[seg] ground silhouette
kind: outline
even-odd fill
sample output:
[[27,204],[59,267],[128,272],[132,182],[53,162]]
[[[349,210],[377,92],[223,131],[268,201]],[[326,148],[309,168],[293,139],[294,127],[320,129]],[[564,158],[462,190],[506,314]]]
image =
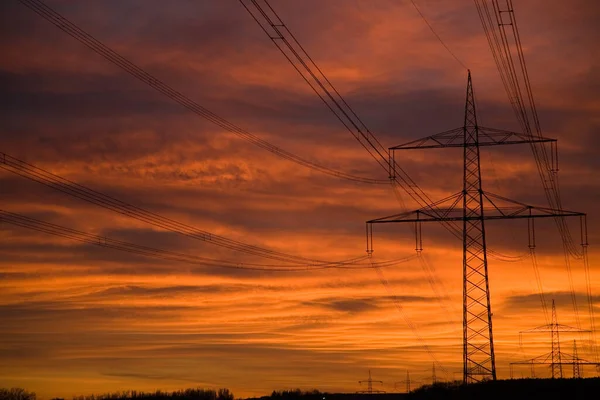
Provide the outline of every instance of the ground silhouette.
[[[329,393],[316,390],[304,391],[299,389],[291,390],[273,391],[270,395],[245,399],[246,400],[408,400],[479,400],[496,399],[519,400],[541,399],[548,400],[575,400],[600,399],[600,378],[587,378],[585,379],[525,379],[490,381],[476,384],[464,385],[460,381],[450,382],[440,382],[433,385],[425,385],[409,393]],[[153,392],[125,391],[95,395],[75,396],[71,400],[235,400],[234,394],[225,388],[217,390],[195,388],[169,392],[158,390]],[[0,388],[0,400],[36,400],[36,394],[20,388],[4,389]]]

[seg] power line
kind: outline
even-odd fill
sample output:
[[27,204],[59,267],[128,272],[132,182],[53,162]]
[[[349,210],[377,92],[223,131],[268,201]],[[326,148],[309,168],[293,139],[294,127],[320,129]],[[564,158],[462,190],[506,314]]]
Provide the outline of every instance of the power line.
[[[488,0],[474,0],[485,33],[497,67],[514,112],[524,132],[531,137],[537,136],[539,138],[543,137],[532,90],[519,33],[512,0],[505,0],[506,5],[503,9],[496,0],[491,1],[492,5],[488,5]],[[551,207],[557,209],[562,208],[557,172],[558,168],[553,163],[553,155],[549,155],[544,143],[532,143],[531,148],[535,158],[537,167],[547,200]],[[575,257],[581,257],[581,252],[577,251],[568,227],[564,219],[557,216],[555,220],[567,251]],[[513,56],[513,48],[516,52],[516,57],[518,61],[518,69]],[[509,38],[509,33],[512,33],[512,44]],[[526,101],[523,92],[524,90],[527,97]],[[529,121],[533,118],[533,124]]]
[[205,108],[150,74],[113,50],[39,0],[18,0],[23,4],[48,21],[95,52],[149,86],[180,104],[189,110],[222,128],[263,149],[284,159],[325,174],[346,180],[368,184],[389,184],[389,181],[356,176],[327,167],[303,158],[270,143],[243,129]]
[[[389,175],[391,181],[404,189],[415,202],[441,217],[442,213],[431,199],[396,161],[356,113],[306,51],[267,0],[260,0],[260,5],[258,0],[239,0],[242,5],[279,50],[326,106],[344,126],[348,131],[369,153],[375,160]],[[444,221],[443,226],[458,239],[462,241],[462,232],[457,223],[450,221]],[[512,258],[490,250],[490,256],[506,260]]]
[[[53,24],[97,53],[156,90],[187,108],[198,115],[272,153],[311,169],[319,171],[329,175],[358,182],[376,184],[387,184],[389,181],[354,176],[338,171],[329,168],[301,158],[261,139],[211,112],[188,98],[167,85],[103,44],[42,2],[38,0],[18,0],[23,4]],[[410,196],[419,198],[425,195],[405,172],[396,164],[393,168],[396,181],[397,177],[396,169],[402,173],[401,180],[405,189],[411,193],[410,188],[418,188]],[[336,91],[337,95],[347,107],[350,114],[355,116],[366,130],[364,125]],[[372,146],[371,141],[377,144],[379,148],[386,152],[374,136],[369,132],[371,138],[369,142]],[[453,234],[459,238],[459,232],[455,226]],[[379,152],[380,156],[384,158],[383,154]],[[333,87],[328,81],[329,86]]]
[[289,254],[252,245],[231,239],[203,230],[194,227],[143,209],[100,192],[74,182],[4,153],[0,153],[0,168],[44,185],[60,192],[120,214],[149,224],[156,227],[194,239],[247,254],[293,264],[325,264],[329,262]]
[[402,258],[374,263],[359,263],[367,257],[360,257],[339,262],[320,264],[307,264],[303,266],[283,266],[279,264],[258,264],[210,258],[151,247],[114,239],[105,236],[92,234],[3,210],[0,210],[0,222],[13,225],[47,234],[101,247],[169,261],[173,261],[209,267],[275,272],[288,272],[307,271],[327,269],[368,269],[394,266],[415,259],[415,255]]
[[438,33],[434,29],[432,25],[421,11],[414,0],[409,0],[417,12],[423,20],[433,34],[447,51],[455,60],[460,65],[465,69],[469,69],[467,67],[456,55],[442,39]]
[[[498,0],[491,0],[491,7],[486,0],[474,0],[489,45],[506,92],[514,112],[524,132],[530,137],[542,138],[542,131],[524,54],[512,0],[505,0],[502,7]],[[547,201],[551,208],[562,209],[562,204],[558,174],[558,157],[554,154],[556,147],[550,149],[550,155],[544,143],[531,143],[531,147]],[[573,308],[578,328],[581,326],[569,255],[579,258],[583,258],[585,264],[587,240],[582,240],[582,251],[577,250],[569,228],[564,218],[558,216],[554,219],[560,234],[563,245],[564,257],[569,283]],[[595,324],[593,312],[593,298],[589,290],[587,296],[591,329],[595,336]],[[589,275],[585,273],[586,287],[590,286]],[[594,355],[597,361],[599,355],[594,350]]]
[[[72,181],[2,152],[0,152],[0,168],[48,187],[60,192],[125,216],[147,223],[151,225],[186,237],[250,255],[261,257],[293,265],[329,266],[338,265],[342,266],[351,263],[355,263],[368,258],[364,256],[348,260],[334,261],[327,261],[308,258],[263,248],[227,238],[177,221],[143,209]],[[272,264],[244,263],[246,265],[265,267],[272,267]],[[375,265],[385,266],[396,261],[390,260],[375,263]]]

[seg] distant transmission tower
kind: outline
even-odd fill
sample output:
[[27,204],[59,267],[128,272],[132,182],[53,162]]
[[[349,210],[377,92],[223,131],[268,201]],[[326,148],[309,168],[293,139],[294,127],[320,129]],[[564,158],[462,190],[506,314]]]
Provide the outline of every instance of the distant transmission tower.
[[405,384],[406,389],[406,393],[410,393],[411,391],[411,381],[409,373],[409,372],[407,369],[406,375],[406,379],[401,381],[395,382],[394,384],[394,388],[397,388],[397,385],[401,384]]
[[531,333],[550,332],[551,340],[551,352],[528,360],[510,363],[511,373],[514,365],[530,365],[534,377],[534,365],[549,365],[552,373],[552,378],[563,378],[563,365],[571,365],[573,368],[573,377],[578,378],[582,376],[581,365],[589,365],[600,366],[600,363],[589,362],[578,357],[576,343],[574,340],[573,349],[573,354],[569,354],[561,351],[560,344],[560,332],[568,332],[573,333],[590,332],[590,330],[584,330],[565,325],[559,324],[557,320],[556,308],[554,298],[552,301],[552,319],[550,324],[540,326],[535,328],[520,332],[520,334],[525,333]]
[[576,379],[583,378],[582,368],[581,363],[581,359],[579,359],[578,354],[576,340],[573,340],[573,378]]
[[373,382],[383,384],[383,381],[377,380],[373,380],[371,376],[371,372],[369,369],[369,376],[368,380],[363,380],[359,381],[359,384],[367,383],[367,390],[365,391],[359,391],[356,393],[366,393],[370,394],[375,393],[385,393],[384,391],[378,390],[374,390],[373,387]]
[[465,383],[496,379],[496,372],[488,274],[488,253],[484,221],[489,220],[529,218],[529,233],[530,247],[535,246],[535,240],[533,219],[543,217],[580,216],[582,224],[586,215],[582,213],[527,205],[492,193],[483,191],[480,164],[480,147],[500,145],[530,143],[549,143],[554,152],[552,169],[557,171],[556,140],[479,126],[477,118],[470,70],[468,76],[464,117],[464,126],[390,148],[390,156],[395,161],[395,151],[413,149],[454,148],[463,148],[463,188],[460,192],[417,210],[376,219],[367,222],[367,253],[372,254],[373,223],[415,223],[416,244],[422,243],[420,223],[434,221],[448,223],[454,234],[461,235],[458,223],[462,221],[463,257],[463,379]]

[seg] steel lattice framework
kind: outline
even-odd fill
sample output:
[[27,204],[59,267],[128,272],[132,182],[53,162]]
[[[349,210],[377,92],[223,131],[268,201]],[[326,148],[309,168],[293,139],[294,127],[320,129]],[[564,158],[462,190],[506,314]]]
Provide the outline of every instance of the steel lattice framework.
[[463,191],[417,210],[367,221],[367,253],[372,254],[372,224],[381,223],[415,223],[417,251],[421,251],[421,222],[429,222],[462,221],[463,247],[463,378],[465,383],[496,379],[496,367],[493,336],[485,224],[485,220],[526,218],[530,220],[529,229],[530,249],[535,246],[533,219],[547,217],[579,216],[584,222],[585,214],[576,212],[557,209],[532,206],[491,193],[483,191],[480,163],[480,147],[498,145],[528,143],[550,143],[551,148],[556,152],[556,140],[542,137],[533,137],[523,134],[478,126],[478,122],[471,75],[469,70],[467,84],[464,123],[462,127],[390,148],[393,158],[397,150],[463,147]]
[[563,372],[563,365],[571,365],[573,368],[573,378],[578,378],[582,377],[582,371],[581,369],[583,365],[589,365],[600,366],[600,363],[590,362],[586,360],[579,358],[575,339],[573,342],[573,354],[569,354],[561,351],[560,342],[560,332],[575,333],[591,333],[591,331],[560,324],[558,322],[556,310],[555,301],[552,300],[552,318],[550,324],[543,325],[535,328],[520,332],[520,334],[527,333],[545,333],[549,332],[551,337],[551,352],[528,360],[513,362],[510,363],[511,373],[512,378],[514,365],[531,365],[532,376],[534,373],[534,365],[549,365],[550,367],[553,379],[559,379],[564,377]]
[[385,391],[377,390],[378,389],[373,389],[373,382],[383,384],[383,381],[379,380],[373,380],[371,374],[371,370],[369,370],[369,376],[367,380],[361,380],[357,382],[362,385],[363,383],[367,383],[367,390],[365,391],[359,391],[356,393],[365,393],[369,394],[378,393],[385,393]]
[[481,184],[480,158],[477,120],[470,73],[469,72],[464,122],[464,132],[463,207],[463,354],[464,376],[474,375],[496,379],[488,273],[487,249],[484,222],[483,198]]

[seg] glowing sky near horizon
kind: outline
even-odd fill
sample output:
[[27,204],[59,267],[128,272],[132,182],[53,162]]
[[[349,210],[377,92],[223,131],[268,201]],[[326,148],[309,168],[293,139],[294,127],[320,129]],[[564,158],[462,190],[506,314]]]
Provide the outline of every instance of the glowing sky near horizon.
[[[275,389],[295,388],[355,392],[370,370],[388,392],[410,369],[412,379],[428,382],[433,358],[423,349],[425,343],[443,366],[439,379],[461,378],[461,244],[438,225],[424,227],[424,256],[437,273],[438,291],[450,300],[439,301],[417,259],[382,270],[391,285],[388,293],[373,270],[325,270],[305,272],[254,272],[202,268],[102,249],[3,224],[0,228],[0,386],[21,386],[46,398],[129,389],[230,388],[236,396],[263,395]],[[348,182],[314,172],[274,156],[196,116],[119,69],[13,0],[0,4],[1,151],[40,166],[62,176],[154,212],[239,241],[315,259],[338,260],[364,256],[364,221],[400,212],[392,188]],[[212,111],[264,139],[301,156],[352,174],[387,179],[384,172],[328,111],[237,1],[93,1],[48,0],[49,5],[110,47]],[[280,1],[271,3],[323,71],[386,147],[461,126],[467,72],[450,57],[407,1],[375,0]],[[600,281],[599,179],[600,61],[597,1],[552,2],[535,0],[515,4],[529,71],[545,136],[559,139],[561,188],[565,208],[588,213],[592,287],[597,304]],[[84,231],[150,246],[216,258],[261,262],[225,249],[174,235],[79,201],[4,171],[0,171],[0,208]],[[420,8],[457,56],[472,70],[481,126],[519,130],[494,64],[474,6],[471,0],[420,0]],[[509,377],[509,363],[551,351],[546,336],[527,336],[519,347],[519,331],[544,324],[531,262],[527,257],[516,263],[489,261],[498,376]],[[546,205],[530,148],[505,147],[482,150],[484,189],[531,204]],[[560,323],[577,326],[559,235],[550,220],[537,224],[539,265],[546,298],[556,300]],[[434,200],[458,191],[462,183],[460,150],[407,151],[400,163]],[[406,257],[414,254],[414,239],[409,228],[376,226],[374,261]],[[527,254],[527,223],[514,221],[489,225],[489,246],[508,255]],[[582,328],[589,328],[582,262],[572,259],[573,284]],[[563,348],[570,353],[573,338],[580,342],[579,356],[590,359],[586,335],[563,335]],[[399,314],[392,297],[398,298],[404,312]],[[538,368],[538,376],[550,375],[548,369]]]

